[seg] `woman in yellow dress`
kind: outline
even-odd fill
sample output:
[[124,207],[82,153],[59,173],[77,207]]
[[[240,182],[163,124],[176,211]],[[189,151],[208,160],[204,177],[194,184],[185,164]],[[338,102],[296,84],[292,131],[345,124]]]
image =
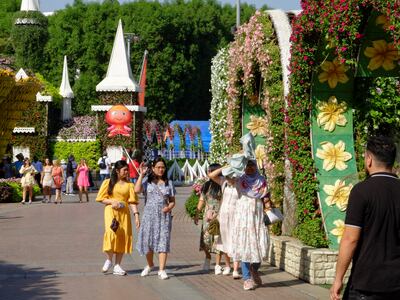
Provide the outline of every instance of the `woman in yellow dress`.
[[130,206],[135,217],[135,224],[138,229],[140,225],[138,207],[138,198],[134,190],[134,184],[130,183],[128,166],[126,162],[121,160],[116,162],[111,174],[111,178],[103,181],[97,196],[96,201],[101,202],[105,205],[104,217],[105,221],[105,230],[103,242],[103,252],[107,254],[107,259],[104,264],[102,271],[105,273],[111,268],[114,254],[115,256],[115,264],[113,270],[113,275],[127,275],[120,265],[122,260],[123,254],[132,252],[132,232],[130,212],[128,205]]

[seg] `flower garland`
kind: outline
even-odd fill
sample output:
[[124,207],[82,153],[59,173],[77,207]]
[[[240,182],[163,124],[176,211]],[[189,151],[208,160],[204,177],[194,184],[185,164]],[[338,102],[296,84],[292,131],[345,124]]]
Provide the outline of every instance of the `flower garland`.
[[212,97],[210,113],[210,133],[212,137],[210,145],[210,161],[213,162],[222,164],[226,163],[226,158],[229,152],[229,150],[224,133],[226,132],[227,124],[227,111],[228,99],[226,90],[228,86],[228,70],[227,66],[228,56],[228,49],[223,47],[212,60],[211,73],[211,89]]

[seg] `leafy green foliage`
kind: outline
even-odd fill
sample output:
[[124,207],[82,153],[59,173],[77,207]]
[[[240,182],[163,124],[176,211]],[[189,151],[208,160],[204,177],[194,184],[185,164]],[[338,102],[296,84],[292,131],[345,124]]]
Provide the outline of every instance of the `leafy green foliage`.
[[[0,202],[20,202],[22,199],[23,190],[21,185],[20,183],[13,180],[9,180],[11,181],[6,181],[1,183],[0,186]],[[40,195],[41,193],[40,189],[38,185],[34,185],[33,188],[33,199],[36,196]],[[1,196],[5,196],[7,198],[2,198]],[[29,199],[28,197],[25,199]]]
[[63,159],[67,160],[68,156],[72,153],[79,164],[80,159],[85,159],[91,170],[92,169],[98,169],[97,162],[101,155],[101,149],[100,144],[97,140],[96,142],[73,142],[75,143],[67,142],[54,142],[50,143],[49,148],[49,152],[50,157],[59,159]]
[[[95,87],[105,75],[111,52],[117,24],[119,18],[123,20],[124,32],[134,33],[140,36],[139,42],[131,44],[131,53],[132,69],[137,80],[145,48],[149,51],[146,94],[147,118],[167,122],[174,118],[181,119],[208,119],[211,98],[210,91],[210,71],[211,59],[220,47],[227,44],[232,38],[231,28],[235,21],[235,8],[229,5],[222,6],[214,0],[194,0],[186,2],[176,0],[164,3],[139,1],[119,5],[117,1],[105,1],[101,4],[76,1],[65,9],[57,12],[49,18],[49,41],[46,46],[44,66],[46,78],[52,78],[52,83],[56,86],[60,85],[63,55],[68,55],[70,78],[75,94],[73,109],[79,115],[90,113],[90,104],[98,104]],[[242,20],[246,21],[254,12],[254,7],[242,4]],[[79,69],[79,78],[74,77]]]
[[320,218],[315,218],[299,224],[294,231],[294,235],[310,246],[318,248],[324,247],[328,247],[328,241],[324,233],[322,221]]
[[21,0],[2,0],[0,3],[0,54],[12,54],[13,50],[10,37],[13,20],[13,16],[15,12],[19,10],[21,2]]
[[[192,193],[186,201],[185,203],[185,207],[186,211],[190,218],[194,218],[199,200],[199,196],[194,192],[192,192]],[[200,218],[202,217],[202,213],[199,217]]]
[[17,67],[29,68],[35,71],[41,70],[43,66],[43,52],[48,38],[47,23],[47,18],[42,13],[34,11],[20,11],[14,14],[14,22],[18,19],[23,19],[34,20],[35,24],[24,25],[18,24],[14,24],[12,28],[11,36],[15,51],[16,61]]
[[12,189],[8,184],[4,183],[0,183],[0,202],[10,202],[12,201],[12,197],[13,193]]

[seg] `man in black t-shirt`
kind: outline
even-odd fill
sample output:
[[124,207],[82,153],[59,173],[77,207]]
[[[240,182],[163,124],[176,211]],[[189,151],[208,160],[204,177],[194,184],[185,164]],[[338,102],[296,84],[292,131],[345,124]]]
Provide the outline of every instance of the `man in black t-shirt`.
[[352,259],[353,259],[352,271],[344,294],[343,299],[356,299],[373,300],[380,299],[385,300],[400,299],[400,181],[393,172],[393,167],[396,155],[396,147],[391,139],[384,137],[373,137],[368,140],[364,158],[366,171],[368,176],[366,180],[355,185],[350,194],[345,222],[345,229],[341,241],[336,270],[336,277],[330,292],[330,296],[332,300],[340,299],[343,277]]

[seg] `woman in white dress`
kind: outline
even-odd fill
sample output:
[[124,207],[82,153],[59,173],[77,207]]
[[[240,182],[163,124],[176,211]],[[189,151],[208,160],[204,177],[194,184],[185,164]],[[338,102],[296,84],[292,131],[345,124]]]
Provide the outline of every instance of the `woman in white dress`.
[[263,215],[264,205],[270,202],[269,197],[267,183],[265,177],[259,174],[255,160],[248,160],[244,170],[244,174],[237,179],[236,184],[239,194],[239,199],[236,204],[236,210],[234,220],[232,246],[231,252],[229,254],[234,261],[241,261],[242,273],[244,283],[243,290],[251,290],[262,284],[258,270],[262,261],[266,258],[268,252],[269,240],[268,230],[263,222]]
[[[208,174],[209,178],[220,185],[221,185],[222,195],[222,203],[220,209],[218,218],[220,226],[220,235],[216,247],[217,250],[227,254],[232,253],[233,247],[234,224],[236,209],[236,205],[239,198],[238,190],[236,186],[235,172],[223,177],[221,175],[223,168],[220,168]],[[233,266],[233,271],[232,275],[234,279],[238,279],[241,277],[238,271],[240,263],[240,261],[234,259]],[[231,270],[230,263],[230,258],[228,254],[226,257],[226,267],[224,268],[223,275],[229,275]]]
[[23,165],[19,171],[20,174],[22,175],[21,180],[21,185],[23,189],[22,199],[21,203],[23,204],[25,203],[26,193],[29,192],[29,204],[33,203],[32,202],[33,194],[33,186],[35,183],[34,176],[37,172],[35,168],[31,165],[29,158],[25,158],[23,162]]
[[53,185],[52,170],[53,167],[49,158],[47,158],[46,157],[41,176],[41,182],[43,189],[43,203],[46,202],[48,203],[51,202],[51,190]]

